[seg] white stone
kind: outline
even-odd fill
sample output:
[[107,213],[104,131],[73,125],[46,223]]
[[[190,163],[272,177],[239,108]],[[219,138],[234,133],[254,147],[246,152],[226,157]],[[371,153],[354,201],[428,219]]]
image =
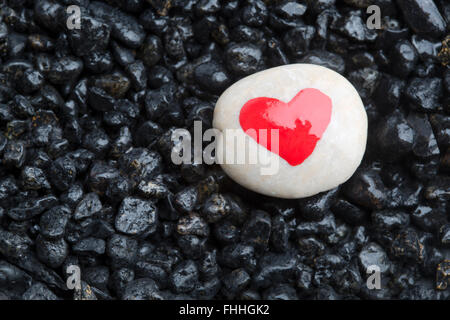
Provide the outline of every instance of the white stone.
[[[225,133],[225,129],[237,129],[238,141],[235,146],[238,153],[246,152],[250,149],[266,153],[265,162],[261,161],[255,164],[249,163],[248,156],[244,164],[221,164],[224,171],[235,181],[245,187],[254,191],[265,195],[283,198],[301,198],[311,196],[334,188],[348,180],[359,166],[365,151],[367,136],[367,116],[362,102],[356,90],[349,81],[336,72],[324,67],[308,64],[293,64],[273,68],[254,74],[242,79],[231,86],[221,95],[216,104],[214,112],[213,126],[221,132],[217,146],[217,155],[219,159],[223,156],[225,151],[224,146],[233,145],[231,140]],[[267,97],[279,99],[284,102],[289,102],[301,89],[316,88],[330,97],[332,102],[331,120],[311,155],[299,165],[292,166],[277,154],[270,152],[247,135],[240,126],[239,117],[242,106],[251,99],[259,97]],[[274,174],[262,174],[262,170],[270,166],[279,168]]]

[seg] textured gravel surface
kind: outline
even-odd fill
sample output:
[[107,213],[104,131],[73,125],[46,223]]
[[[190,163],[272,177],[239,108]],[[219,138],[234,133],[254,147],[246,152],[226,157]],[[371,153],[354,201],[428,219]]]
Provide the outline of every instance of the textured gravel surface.
[[[198,0],[108,0],[104,2],[84,0],[5,0],[0,6],[0,299],[418,299],[449,299],[450,265],[450,39],[449,35],[450,3],[445,0],[319,0],[297,1],[256,0],[240,1]],[[171,164],[171,132],[176,128],[192,129],[194,120],[202,121],[204,129],[211,127],[213,106],[225,88],[247,75],[271,67],[298,62],[315,63],[332,69],[346,76],[359,90],[369,117],[368,146],[361,167],[349,181],[337,189],[302,200],[282,200],[256,195],[232,182],[218,166]],[[381,30],[371,30],[366,27],[368,2],[381,6]],[[80,29],[68,30],[66,7],[72,3],[81,7]],[[381,290],[368,290],[366,270],[373,265],[380,267]],[[67,290],[67,268],[81,268],[81,289]]]

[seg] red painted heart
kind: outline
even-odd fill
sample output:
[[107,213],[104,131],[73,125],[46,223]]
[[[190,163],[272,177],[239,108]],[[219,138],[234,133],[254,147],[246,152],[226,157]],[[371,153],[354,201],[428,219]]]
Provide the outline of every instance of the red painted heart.
[[[239,119],[242,129],[256,141],[270,151],[274,152],[284,159],[292,166],[296,166],[302,163],[305,159],[309,157],[314,150],[317,143],[326,129],[331,119],[332,101],[328,96],[317,89],[307,88],[298,92],[292,100],[287,103],[281,101],[273,98],[261,97],[252,99],[245,103],[240,112]],[[279,139],[277,149],[276,141],[271,141],[271,129],[278,129]],[[265,133],[260,129],[266,129]]]

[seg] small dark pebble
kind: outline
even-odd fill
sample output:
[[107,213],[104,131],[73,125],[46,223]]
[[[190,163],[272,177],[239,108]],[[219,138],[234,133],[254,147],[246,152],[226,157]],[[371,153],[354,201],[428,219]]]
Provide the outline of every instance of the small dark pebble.
[[2,285],[2,289],[7,292],[10,298],[18,299],[25,292],[31,288],[32,282],[32,278],[26,273],[20,269],[11,264],[7,262],[2,260],[0,263],[0,268],[2,276],[0,278],[0,284]]
[[95,193],[87,193],[83,198],[78,204],[74,212],[74,219],[78,220],[86,218],[96,214],[97,213],[102,209],[102,204],[97,194]]
[[197,200],[198,196],[198,192],[196,187],[191,187],[183,190],[176,194],[174,200],[174,204],[178,210],[179,210],[183,212],[188,212],[192,211],[195,207]]
[[425,257],[425,248],[419,236],[415,230],[411,228],[407,228],[399,233],[394,240],[391,250],[393,255],[398,258],[402,258],[419,262],[423,261]]
[[85,238],[77,243],[72,247],[73,251],[81,255],[101,255],[105,253],[105,241],[101,239],[93,238]]
[[157,223],[157,211],[152,202],[143,200],[136,198],[128,197],[123,200],[116,217],[115,224],[116,229],[121,232],[130,235],[141,235],[144,233],[148,235],[156,231]]
[[385,210],[383,211],[374,211],[372,214],[372,221],[374,226],[380,230],[389,230],[401,228],[406,226],[409,224],[410,218],[409,214],[404,212],[398,211]]
[[147,278],[140,278],[142,279],[133,280],[127,283],[124,288],[120,299],[127,300],[164,300],[164,295],[160,292],[158,287],[154,280]]
[[65,228],[67,224],[71,214],[71,210],[67,207],[63,206],[56,206],[43,213],[40,219],[40,232],[44,237],[49,238],[58,238],[63,236],[65,232]]
[[205,202],[202,213],[205,218],[208,222],[216,222],[224,217],[230,212],[231,208],[228,199],[224,195],[218,194],[212,194],[209,198],[205,200]]
[[264,249],[268,244],[270,236],[272,226],[270,217],[267,213],[263,211],[258,210],[253,212],[250,218],[243,227],[243,231],[241,234],[241,238],[243,242],[255,246],[255,248]]
[[410,106],[413,110],[417,110],[423,112],[430,112],[438,109],[439,105],[438,100],[442,92],[442,81],[438,78],[428,78],[424,79],[418,78],[412,78],[408,84],[405,92],[406,96],[410,102]]
[[194,73],[195,79],[202,88],[209,91],[213,93],[219,94],[229,86],[231,81],[230,77],[226,69],[225,69],[217,63],[209,62],[200,65],[196,67]]
[[374,243],[370,243],[365,246],[361,250],[358,257],[362,273],[367,273],[368,268],[374,265],[378,266],[381,273],[386,273],[390,272],[392,265],[385,251],[378,244]]
[[9,141],[4,149],[3,154],[3,164],[7,166],[13,166],[19,168],[23,165],[25,160],[26,150],[24,143],[20,141],[16,141],[12,140],[14,141]]
[[322,50],[311,50],[301,58],[300,62],[314,64],[329,68],[339,73],[343,74],[345,70],[345,63],[344,59],[340,56],[331,52],[326,51]]
[[112,273],[110,278],[111,280],[111,286],[113,289],[118,295],[122,296],[124,290],[127,284],[133,280],[135,275],[133,270],[126,268],[118,268]]
[[339,200],[333,205],[332,210],[335,214],[346,222],[353,225],[353,224],[357,225],[364,222],[367,216],[366,212],[353,204],[343,199]]
[[22,178],[24,185],[24,189],[32,190],[49,189],[50,187],[50,183],[49,183],[45,174],[41,169],[34,167],[26,167],[22,170],[21,177]]
[[38,236],[36,240],[36,250],[38,259],[50,267],[56,268],[62,265],[67,256],[69,252],[69,247],[67,243],[66,243],[64,239],[48,240],[40,236]]
[[187,216],[180,218],[177,225],[177,232],[180,234],[185,235],[187,234],[201,236],[209,236],[209,228],[207,223],[197,214],[192,213]]
[[13,207],[7,212],[8,216],[14,220],[19,221],[23,221],[31,219],[36,216],[40,215],[44,211],[56,205],[58,201],[56,197],[52,195],[47,195],[45,196],[33,198],[24,199],[20,199],[24,201],[19,203],[17,207]]
[[246,288],[249,283],[250,283],[251,279],[250,275],[243,269],[236,269],[224,276],[222,280],[224,285],[224,293],[229,299],[234,297]]
[[317,221],[322,219],[325,215],[327,210],[329,210],[334,201],[336,196],[338,192],[337,188],[333,189],[333,190],[321,193],[315,196],[306,198],[305,200],[299,200],[299,209],[303,217],[308,220],[313,220]]
[[115,234],[108,239],[106,249],[106,253],[111,260],[115,266],[126,266],[131,265],[134,263],[137,256],[138,244],[136,240],[123,235]]
[[417,51],[408,40],[404,40],[397,43],[391,52],[391,58],[394,63],[393,73],[401,77],[405,77],[413,71],[415,67],[419,57]]
[[287,253],[288,254],[265,254],[260,263],[261,267],[256,273],[253,279],[253,284],[258,287],[262,287],[264,288],[269,287],[271,283],[284,282],[288,281],[294,278],[296,274],[296,267],[298,259],[295,255]]
[[243,267],[247,270],[251,272],[255,271],[257,261],[255,255],[255,250],[253,246],[238,243],[224,247],[222,251],[221,256],[219,260],[225,265],[231,268],[236,268]]
[[429,200],[439,201],[446,201],[450,200],[450,190],[449,186],[450,180],[448,177],[440,177],[440,178],[433,181],[429,183],[424,192],[424,194],[425,198]]
[[183,293],[187,292],[192,291],[197,283],[198,279],[198,270],[196,264],[191,260],[186,260],[175,267],[175,268],[170,276],[170,283],[174,290],[178,293]]
[[278,284],[273,287],[266,290],[263,295],[263,299],[270,300],[298,300],[298,296],[295,289],[291,286],[287,284]]
[[25,292],[24,293],[22,297],[23,300],[60,300],[45,284],[38,282],[32,286]]
[[448,288],[450,276],[450,261],[448,260],[444,260],[443,262],[438,265],[437,270],[436,285],[436,289],[441,290],[445,290]]
[[59,190],[64,191],[68,189],[72,185],[76,178],[77,172],[74,162],[67,156],[63,156],[55,160],[52,164],[50,171],[50,180],[53,186]]
[[391,161],[407,154],[412,150],[416,134],[414,130],[399,111],[395,111],[392,115],[387,118],[386,121],[382,121],[377,128],[376,135],[376,141],[378,144],[379,151],[385,156],[387,161]]
[[307,25],[305,26],[299,27],[292,29],[286,33],[283,39],[286,44],[287,48],[292,56],[296,58],[299,58],[307,52],[309,48],[311,42],[315,34],[315,27]]
[[282,216],[276,216],[272,218],[272,220],[271,243],[275,251],[282,252],[286,251],[289,247],[290,228],[289,227],[285,220]]
[[230,45],[227,49],[225,53],[225,57],[227,62],[228,69],[233,72],[242,75],[248,75],[253,73],[262,69],[262,53],[260,49],[254,45],[249,43],[248,44],[242,43],[244,44],[238,44]]
[[237,242],[239,239],[240,233],[240,229],[227,220],[223,220],[225,221],[217,223],[215,225],[214,232],[215,238],[219,241],[224,244],[229,244]]
[[438,36],[444,33],[446,27],[446,23],[435,4],[433,0],[425,1],[413,0],[409,1],[405,0],[399,0],[398,4],[402,12],[405,19],[411,28],[416,32],[420,34],[425,34],[433,36]]
[[388,189],[384,184],[379,174],[379,172],[375,166],[367,168],[360,168],[349,181],[344,188],[344,192],[354,203],[362,206],[368,209],[374,210],[375,209],[382,209],[387,205],[388,199]]

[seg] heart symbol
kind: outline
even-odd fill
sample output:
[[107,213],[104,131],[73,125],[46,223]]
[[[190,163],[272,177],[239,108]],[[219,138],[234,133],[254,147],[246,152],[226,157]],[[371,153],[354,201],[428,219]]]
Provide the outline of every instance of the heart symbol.
[[[309,157],[328,126],[331,118],[332,102],[328,96],[317,89],[307,88],[298,92],[292,100],[287,103],[274,98],[260,97],[252,99],[245,103],[240,112],[239,119],[242,129],[257,142],[269,150],[276,153],[285,160],[292,166],[296,166],[302,163],[305,159]],[[270,139],[272,129],[278,129],[279,136],[278,147]],[[261,129],[267,130],[265,135]]]

